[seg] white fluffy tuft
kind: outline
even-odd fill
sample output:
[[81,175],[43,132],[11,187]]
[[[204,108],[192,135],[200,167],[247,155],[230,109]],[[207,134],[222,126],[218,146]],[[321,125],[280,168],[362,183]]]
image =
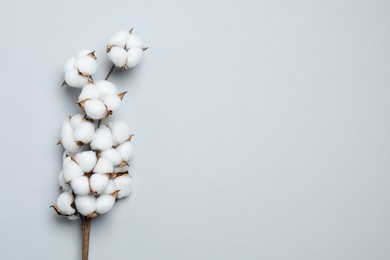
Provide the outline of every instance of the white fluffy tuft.
[[92,191],[98,193],[96,194],[100,194],[104,191],[108,184],[109,180],[108,176],[104,174],[92,174],[90,178],[90,186]]
[[111,149],[106,150],[101,153],[100,155],[105,158],[111,161],[115,167],[116,166],[119,165],[122,161],[122,157],[120,153],[115,148],[111,148]]
[[143,55],[143,49],[139,48],[133,48],[128,50],[127,64],[128,68],[131,68],[136,66],[141,62]]
[[116,94],[110,94],[105,96],[104,101],[103,101],[109,111],[114,112],[118,110],[120,106],[121,101],[120,97]]
[[90,192],[89,182],[88,177],[84,175],[74,179],[71,182],[71,186],[73,190],[74,193],[78,195],[88,195]]
[[97,161],[97,157],[95,152],[93,151],[85,151],[80,153],[79,153],[75,156],[75,160],[79,165],[80,167],[85,173],[92,172],[93,169]]
[[127,55],[127,51],[122,47],[117,46],[113,46],[108,54],[109,59],[113,62],[114,65],[118,67],[122,67],[126,65]]
[[131,33],[128,38],[127,44],[126,45],[126,49],[137,48],[143,49],[144,47],[144,43],[141,38],[136,35],[137,34]]
[[74,134],[74,138],[76,141],[80,141],[85,144],[86,144],[92,141],[93,138],[95,133],[95,128],[93,123],[87,120],[85,120],[75,129]]
[[65,73],[65,82],[71,87],[77,88],[81,88],[87,84],[88,82],[88,77],[83,76],[78,73],[77,69],[73,69],[68,71]]
[[84,56],[78,58],[75,65],[78,70],[84,75],[86,75],[90,76],[94,74],[96,72],[97,66],[96,60],[93,57],[89,56]]
[[110,128],[112,134],[113,140],[113,145],[116,146],[120,144],[125,142],[129,137],[130,135],[130,131],[126,123],[122,121],[114,121],[116,122],[111,122],[108,127]]
[[56,203],[56,208],[63,214],[67,215],[71,215],[75,213],[75,209],[71,207],[72,202],[73,204],[74,198],[71,192],[69,191],[67,191],[62,193],[58,196]]
[[112,173],[113,171],[113,165],[111,161],[103,157],[100,157],[97,162],[93,170],[94,173],[99,174],[103,174]]
[[73,116],[70,119],[70,124],[73,130],[74,130],[83,122],[84,116],[81,114],[77,114]]
[[63,174],[65,182],[69,183],[71,181],[83,175],[84,173],[81,168],[76,162],[72,160],[69,160],[64,164],[63,169]]
[[84,106],[85,113],[91,118],[95,120],[101,119],[106,117],[108,113],[107,109],[104,103],[100,100],[96,99],[91,99],[93,100],[89,100],[85,101]]
[[122,31],[120,31],[115,34],[109,39],[108,44],[112,46],[116,46],[125,47],[125,46],[128,41],[129,36],[129,32],[124,30]]
[[95,211],[99,214],[104,214],[110,211],[113,207],[115,203],[115,199],[114,196],[110,195],[101,195],[97,198],[96,202],[96,206]]
[[64,71],[65,73],[75,68],[76,58],[74,57],[72,57],[68,59],[65,63],[64,67]]
[[80,101],[87,99],[98,99],[99,97],[99,90],[92,84],[88,84],[83,87],[78,99]]
[[112,135],[110,130],[107,126],[103,125],[104,126],[100,126],[96,131],[93,139],[90,145],[93,150],[98,150],[103,151],[109,149],[113,146],[113,140]]
[[116,189],[119,190],[118,197],[119,199],[128,196],[132,191],[132,187],[131,185],[132,181],[131,177],[127,174],[124,174],[114,179],[114,181],[116,185]]
[[65,191],[67,191],[71,190],[71,189],[70,185],[66,183],[63,175],[63,171],[61,171],[58,178],[59,184],[61,189]]
[[133,147],[130,141],[127,141],[117,147],[116,149],[120,152],[123,160],[125,161],[129,161],[131,159],[133,152]]
[[112,94],[116,94],[118,91],[117,92],[117,87],[112,83],[106,80],[100,80],[96,82],[95,81],[95,86],[98,90],[99,92],[99,96],[100,100],[103,100],[106,95]]
[[96,204],[96,198],[93,196],[77,196],[75,200],[75,204],[77,209],[79,213],[85,216],[92,214],[95,210]]
[[111,194],[116,191],[116,185],[114,181],[115,180],[109,180],[109,181],[106,187],[103,192],[103,194]]

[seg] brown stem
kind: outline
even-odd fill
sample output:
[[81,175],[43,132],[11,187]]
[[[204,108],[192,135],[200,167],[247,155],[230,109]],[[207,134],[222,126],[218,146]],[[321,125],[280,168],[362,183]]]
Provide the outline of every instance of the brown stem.
[[111,75],[115,67],[114,63],[108,72],[105,78],[105,80],[109,80],[108,79]]
[[88,260],[89,247],[90,233],[91,223],[92,219],[88,217],[85,217],[81,219],[82,237],[82,260]]

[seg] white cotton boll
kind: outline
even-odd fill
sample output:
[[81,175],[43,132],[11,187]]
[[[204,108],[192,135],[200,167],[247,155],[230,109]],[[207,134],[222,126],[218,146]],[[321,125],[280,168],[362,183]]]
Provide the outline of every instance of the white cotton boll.
[[109,39],[108,44],[112,46],[116,46],[125,47],[126,44],[128,40],[129,36],[129,32],[124,30],[122,31],[120,31],[115,34]]
[[93,151],[86,151],[76,154],[75,159],[75,160],[83,171],[83,172],[87,173],[92,171],[97,161],[97,157],[95,152]]
[[84,175],[76,178],[71,181],[71,186],[73,190],[74,193],[78,195],[88,195],[90,191],[89,182],[88,177]]
[[75,209],[71,207],[72,202],[73,204],[74,198],[71,192],[69,191],[67,191],[62,193],[58,196],[56,203],[56,208],[62,213],[66,215],[71,215],[75,213]]
[[87,77],[80,75],[76,69],[73,69],[65,73],[65,83],[71,87],[77,88],[81,88],[88,83],[88,77]]
[[114,181],[116,185],[116,189],[119,190],[118,197],[119,199],[128,196],[132,191],[132,185],[131,187],[132,180],[130,176],[128,174],[124,174],[114,179]]
[[94,173],[99,174],[103,174],[112,173],[113,171],[113,165],[111,161],[103,157],[100,157],[97,162],[93,170]]
[[95,209],[96,213],[100,214],[104,214],[110,211],[113,207],[115,203],[115,199],[114,196],[110,195],[100,195],[96,200],[96,207]]
[[123,160],[125,161],[129,161],[131,159],[133,152],[133,146],[130,141],[127,141],[117,147],[116,149],[120,152],[121,155]]
[[122,157],[120,153],[115,148],[111,148],[111,149],[106,150],[101,153],[100,155],[105,158],[111,161],[115,167],[116,166],[119,165],[122,161]]
[[106,95],[103,101],[105,105],[106,105],[108,110],[114,112],[118,110],[120,106],[121,101],[120,97],[116,94],[108,94],[110,95]]
[[77,114],[73,116],[70,119],[70,124],[73,130],[75,130],[83,121],[84,117],[85,116],[81,114]]
[[95,133],[95,128],[93,123],[89,121],[85,120],[75,129],[73,136],[74,134],[74,138],[76,141],[80,141],[85,144],[86,144],[92,141],[93,138]]
[[116,94],[118,91],[116,86],[112,83],[106,80],[100,80],[96,82],[95,83],[95,87],[98,89],[99,93],[99,97],[102,101],[106,95],[112,94]]
[[127,44],[126,45],[126,49],[136,48],[140,48],[143,49],[144,47],[144,43],[136,34],[132,33],[131,33],[128,38]]
[[97,63],[95,59],[93,57],[89,56],[84,56],[78,58],[75,65],[78,70],[84,75],[89,75],[87,76],[93,75],[96,71],[97,67]]
[[67,152],[71,154],[73,154],[79,151],[80,147],[74,139],[72,132],[71,134],[67,133],[62,136],[61,141],[62,145]]
[[143,54],[143,49],[139,48],[133,48],[128,50],[127,64],[128,68],[131,68],[137,66],[141,61]]
[[77,163],[72,160],[70,160],[66,162],[63,167],[63,174],[65,182],[67,182],[67,183],[77,178],[78,177],[83,176],[84,173],[81,168]]
[[108,176],[104,174],[92,174],[90,178],[90,189],[98,194],[100,194],[104,191],[108,184],[109,180]]
[[126,65],[127,56],[127,52],[123,47],[113,46],[108,54],[109,59],[112,61],[114,65],[118,67],[122,67]]
[[93,150],[98,150],[103,151],[112,148],[113,144],[113,140],[112,135],[110,130],[107,126],[103,125],[96,130],[94,137],[90,145]]
[[85,101],[84,106],[85,113],[91,118],[95,120],[104,118],[106,117],[108,113],[107,109],[105,105],[101,100],[93,99],[91,100],[89,100]]
[[116,121],[109,124],[109,125],[113,138],[113,142],[114,146],[116,146],[120,144],[125,142],[129,137],[130,135],[130,131],[127,125],[127,124],[122,121]]
[[58,178],[60,187],[61,189],[67,191],[71,190],[71,189],[70,185],[66,183],[63,175],[63,171],[61,171]]
[[76,58],[74,57],[72,57],[68,59],[65,63],[64,67],[64,71],[65,73],[75,68],[75,66]]
[[69,157],[70,157],[70,156],[67,151],[64,151],[63,154],[63,161],[67,160],[65,159]]
[[82,56],[86,56],[94,51],[90,50],[91,49],[82,49],[84,50],[80,50],[77,54],[77,58],[84,57]]
[[73,133],[73,130],[70,120],[65,120],[63,124],[61,130],[61,138],[64,135],[68,135]]
[[88,84],[83,87],[78,99],[80,101],[87,99],[98,99],[100,95],[99,90],[92,84]]
[[79,213],[85,216],[92,214],[95,210],[96,202],[96,198],[93,196],[76,196],[75,203],[77,209]]
[[111,194],[117,190],[116,188],[116,184],[115,184],[114,180],[109,180],[109,181],[106,187],[103,192],[103,194]]
[[63,163],[62,165],[64,168],[65,164],[66,164],[70,161],[72,160],[70,156],[63,158]]

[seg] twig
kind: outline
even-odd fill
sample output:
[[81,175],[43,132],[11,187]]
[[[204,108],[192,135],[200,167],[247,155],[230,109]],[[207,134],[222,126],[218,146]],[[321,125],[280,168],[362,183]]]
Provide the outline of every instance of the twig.
[[108,79],[111,75],[115,67],[114,63],[108,72],[105,78],[105,80],[109,80]]
[[90,233],[91,223],[92,219],[88,217],[83,217],[81,218],[82,234],[82,260],[88,260],[89,248]]

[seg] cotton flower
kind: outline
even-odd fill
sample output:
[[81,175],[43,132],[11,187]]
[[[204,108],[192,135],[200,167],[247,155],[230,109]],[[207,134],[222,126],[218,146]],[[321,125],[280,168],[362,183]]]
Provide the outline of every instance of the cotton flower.
[[63,169],[63,174],[65,182],[68,183],[77,178],[84,175],[84,173],[81,168],[76,162],[72,160],[69,160],[64,164]]
[[124,161],[129,161],[131,159],[133,152],[133,147],[130,141],[127,141],[123,143],[116,148],[120,153]]
[[95,53],[92,51],[84,49],[78,53],[77,57],[72,57],[67,60],[64,66],[65,74],[65,83],[69,86],[77,88],[80,88],[91,82],[91,76],[95,73],[97,68],[96,57]]
[[105,80],[100,80],[93,84],[88,84],[84,86],[79,96],[79,101],[78,103],[82,108],[86,115],[92,119],[97,120],[101,119],[106,118],[111,114],[119,109],[120,104],[126,92],[119,93],[115,85]]
[[58,178],[59,183],[61,190],[66,191],[67,191],[71,190],[71,186],[67,183],[66,183],[64,178],[63,171],[61,171]]
[[93,170],[94,173],[99,174],[103,174],[112,173],[113,171],[113,165],[111,161],[103,157],[100,157],[95,166]]
[[144,50],[146,50],[145,46],[143,42],[137,35],[133,33],[133,30],[128,31],[121,31],[117,33],[109,39],[107,47],[108,58],[112,61],[115,66],[120,67],[124,70],[137,66],[141,62]]
[[97,161],[97,157],[96,152],[92,151],[86,151],[76,154],[75,158],[75,162],[79,165],[83,172],[87,173],[92,171]]
[[122,156],[118,150],[114,148],[113,148],[106,150],[100,153],[100,156],[109,160],[112,162],[113,166],[117,166],[122,163]]
[[130,131],[126,123],[125,123],[121,121],[114,121],[116,122],[111,122],[108,126],[110,129],[112,133],[113,141],[113,145],[116,146],[124,142],[129,139],[130,135]]

